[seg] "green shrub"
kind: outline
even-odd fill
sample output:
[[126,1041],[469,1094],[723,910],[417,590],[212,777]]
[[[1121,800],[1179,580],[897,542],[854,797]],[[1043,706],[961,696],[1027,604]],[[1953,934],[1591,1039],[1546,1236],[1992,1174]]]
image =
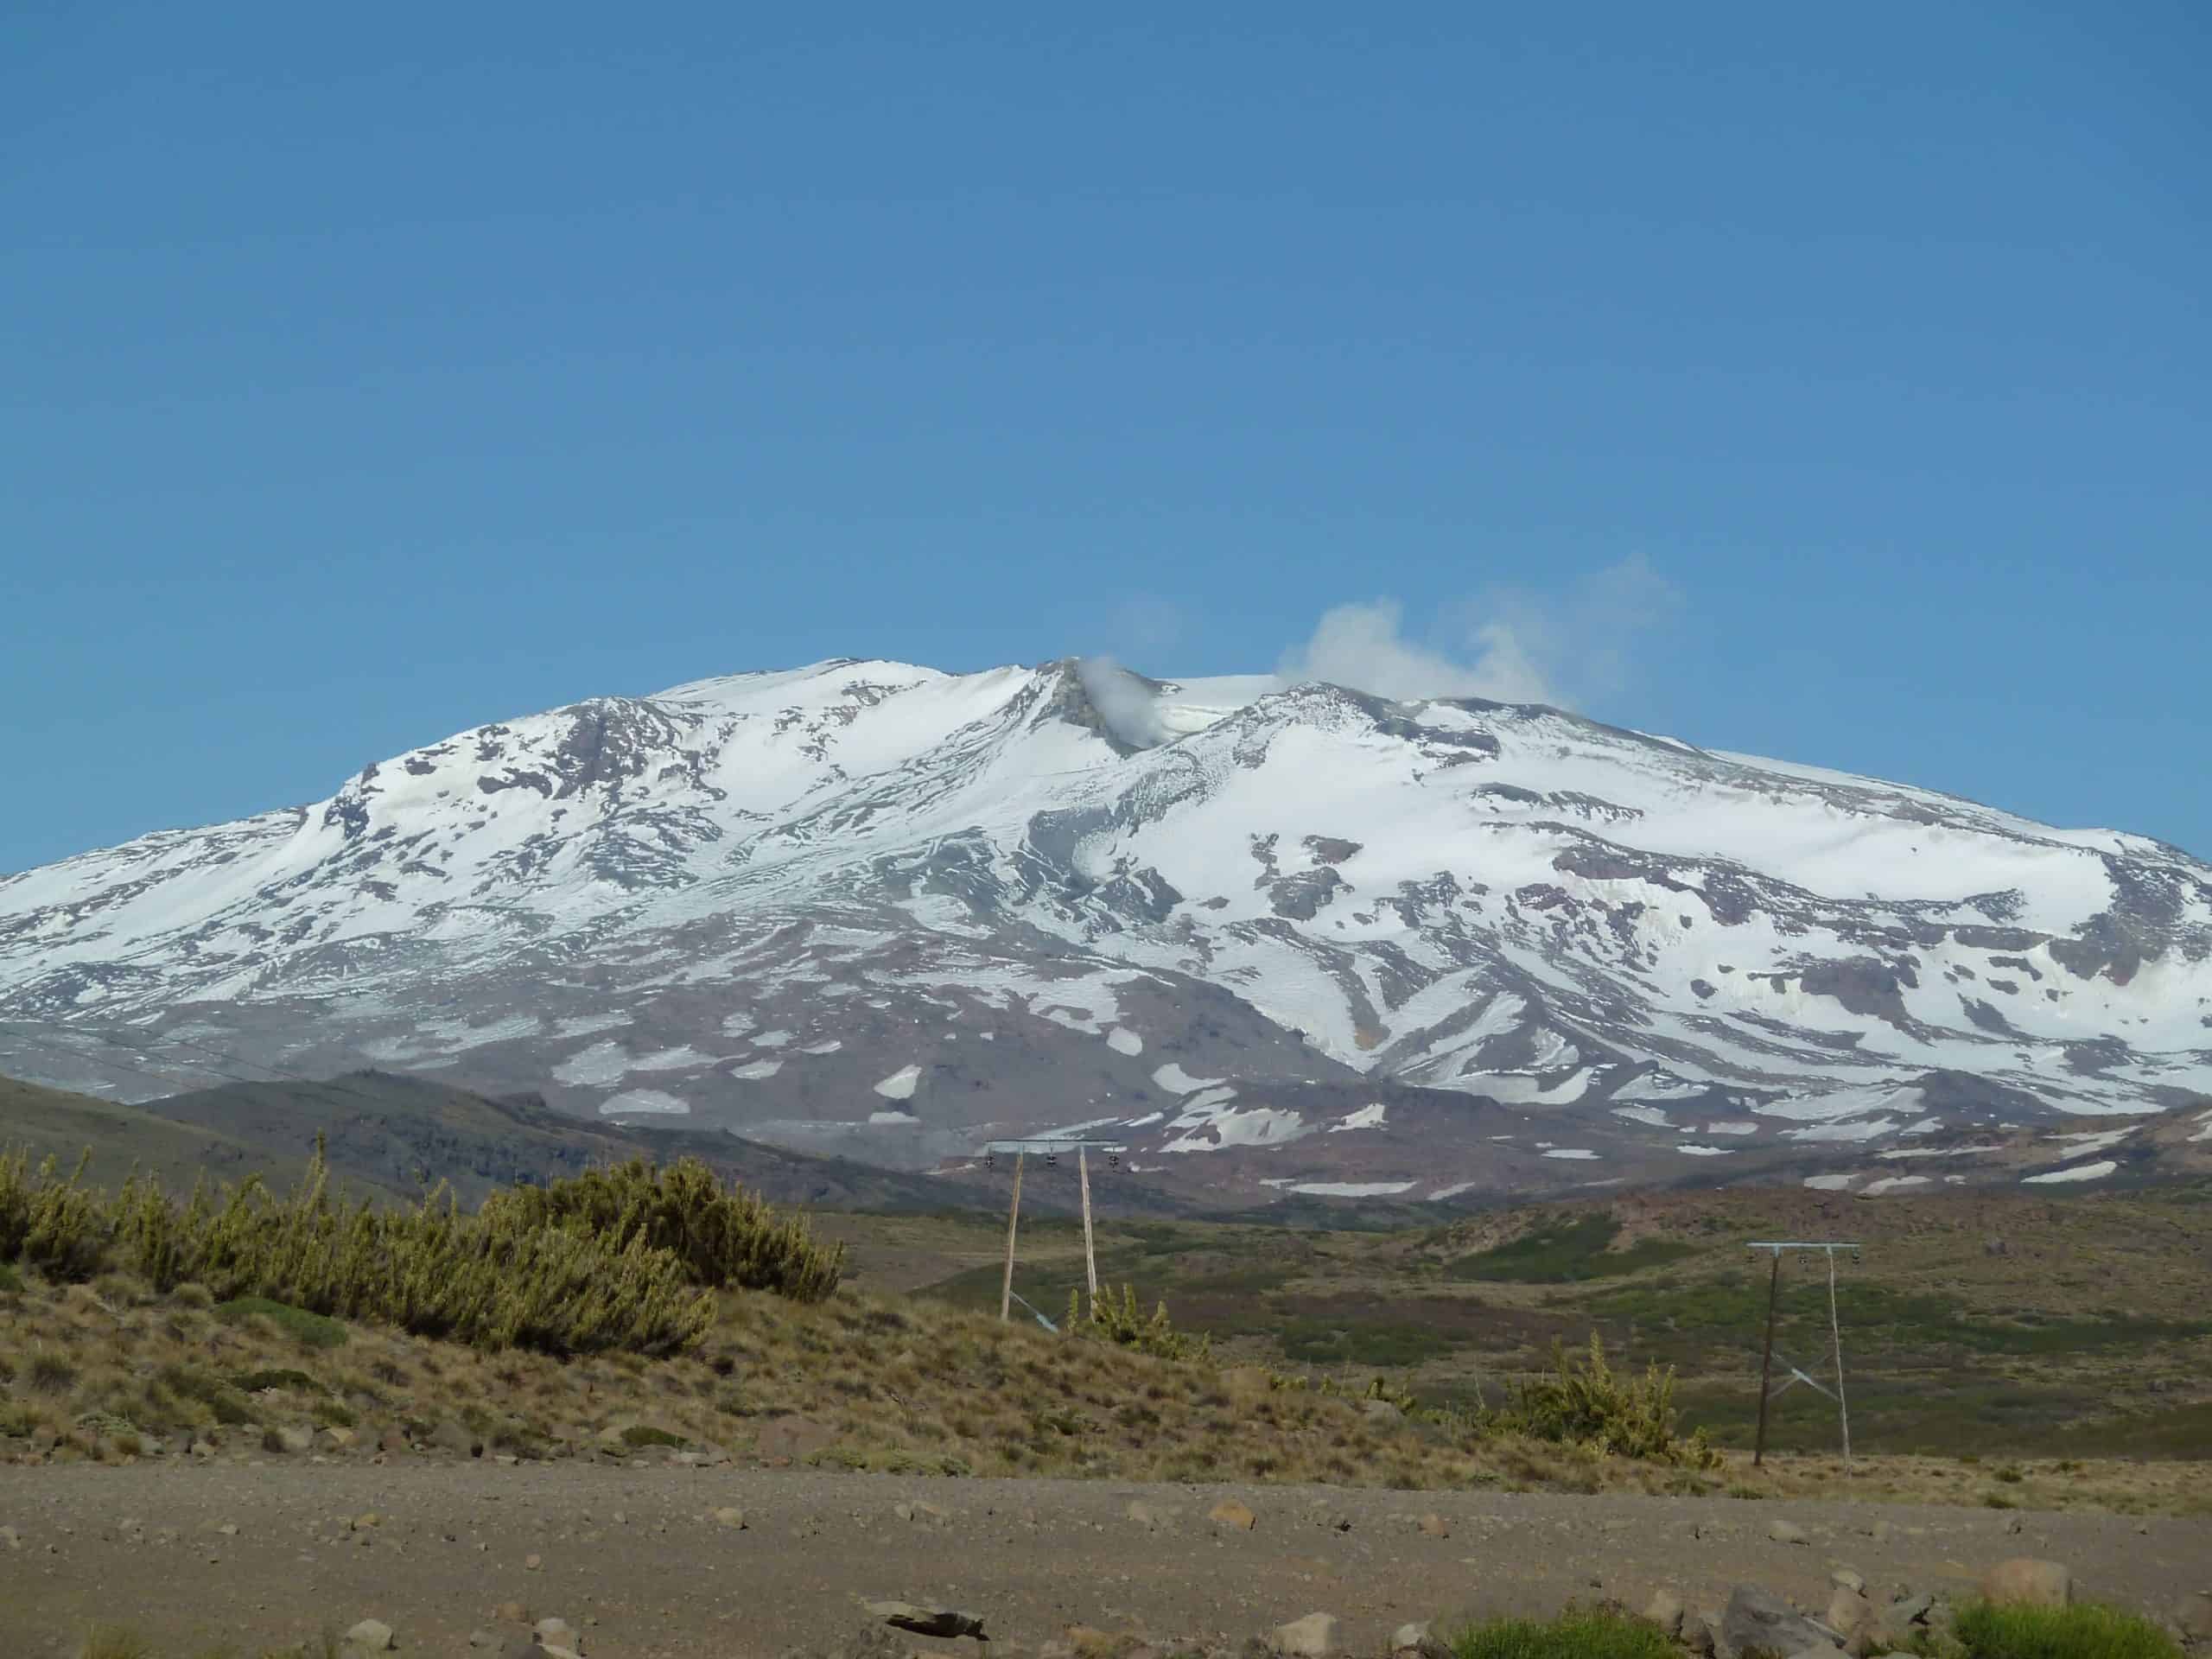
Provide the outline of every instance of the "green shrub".
[[632,1447],[660,1446],[680,1448],[687,1443],[683,1436],[651,1425],[633,1425],[624,1427],[620,1437],[625,1444]]
[[814,1240],[804,1218],[782,1219],[760,1198],[734,1185],[726,1191],[705,1163],[689,1156],[658,1170],[643,1159],[558,1180],[543,1188],[514,1186],[487,1198],[481,1212],[486,1222],[530,1230],[556,1228],[575,1231],[617,1249],[641,1236],[648,1248],[671,1252],[693,1282],[708,1287],[766,1290],[801,1301],[820,1301],[834,1293],[841,1275],[844,1246]]
[[1551,1375],[1512,1387],[1509,1404],[1491,1420],[1493,1426],[1550,1441],[1588,1446],[1612,1455],[1676,1463],[1695,1469],[1717,1468],[1723,1459],[1700,1428],[1685,1440],[1677,1434],[1674,1371],[1652,1365],[1641,1379],[1615,1371],[1605,1357],[1601,1338],[1593,1332],[1586,1355],[1578,1354],[1555,1340]]
[[475,1216],[464,1216],[443,1188],[410,1208],[381,1211],[333,1200],[321,1146],[293,1194],[278,1199],[257,1178],[216,1195],[202,1182],[181,1201],[135,1174],[113,1197],[80,1184],[83,1166],[64,1180],[50,1159],[34,1172],[25,1153],[0,1155],[0,1261],[20,1256],[56,1279],[83,1280],[105,1270],[133,1271],[189,1307],[220,1300],[219,1318],[264,1318],[307,1348],[329,1348],[346,1340],[344,1319],[366,1319],[491,1349],[523,1345],[556,1354],[612,1351],[652,1357],[678,1351],[697,1342],[713,1320],[715,1289],[759,1289],[817,1301],[836,1288],[843,1246],[815,1242],[803,1221],[781,1219],[754,1195],[722,1186],[704,1163],[687,1159],[658,1171],[641,1160],[553,1184],[495,1193]]
[[214,1315],[225,1323],[238,1324],[251,1317],[264,1319],[302,1347],[321,1350],[344,1345],[350,1337],[343,1322],[258,1295],[240,1297],[217,1306]]
[[1679,1659],[1676,1650],[1655,1626],[1619,1614],[1569,1609],[1553,1620],[1499,1619],[1472,1625],[1454,1634],[1447,1643],[1457,1659]]
[[23,1281],[19,1273],[11,1263],[0,1260],[0,1294],[20,1293],[23,1287]]
[[622,1238],[596,1236],[582,1225],[554,1227],[519,1207],[489,1205],[480,1217],[464,1217],[442,1189],[411,1208],[383,1211],[333,1202],[321,1147],[291,1197],[276,1199],[257,1179],[214,1198],[202,1183],[182,1202],[135,1175],[113,1198],[57,1176],[50,1161],[33,1175],[22,1154],[0,1158],[0,1239],[58,1277],[84,1277],[106,1266],[130,1269],[190,1303],[204,1296],[226,1299],[226,1317],[265,1316],[311,1348],[345,1339],[341,1319],[365,1319],[490,1348],[524,1345],[558,1354],[626,1349],[647,1355],[675,1352],[699,1339],[711,1321],[714,1306],[673,1251],[652,1246],[641,1229]]
[[1203,1357],[1210,1351],[1210,1339],[1174,1330],[1163,1300],[1147,1319],[1140,1313],[1134,1284],[1124,1283],[1118,1302],[1110,1291],[1091,1300],[1087,1315],[1082,1310],[1079,1291],[1071,1291],[1065,1334],[1128,1346],[1164,1359],[1184,1360]]
[[27,1151],[0,1154],[0,1262],[21,1257],[57,1280],[80,1280],[92,1277],[104,1263],[112,1225],[99,1192],[80,1184],[91,1155],[87,1151],[67,1181],[58,1178],[56,1160],[49,1157],[33,1173]]
[[1970,1659],[2179,1659],[2179,1649],[2164,1631],[2146,1619],[2098,1605],[2082,1604],[2056,1609],[1976,1603],[1961,1608],[1956,1618],[1955,1634]]

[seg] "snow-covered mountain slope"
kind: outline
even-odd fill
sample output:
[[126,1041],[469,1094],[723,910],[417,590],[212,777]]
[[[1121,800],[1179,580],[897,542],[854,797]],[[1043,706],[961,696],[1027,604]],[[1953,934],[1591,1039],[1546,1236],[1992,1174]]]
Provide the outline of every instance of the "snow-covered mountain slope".
[[604,699],[467,732],[368,769],[325,802],[202,830],[165,832],[0,880],[0,1067],[135,1097],[156,1087],[115,1062],[189,1077],[252,1061],[296,1072],[378,1064],[545,1094],[570,1112],[709,1126],[914,1166],[969,1155],[991,1142],[1087,1124],[1142,1171],[1204,1166],[1279,1191],[1383,1188],[1415,1199],[1459,1187],[1669,1177],[1887,1148],[1964,1127],[2212,1105],[2212,868],[2140,836],[2053,830],[1940,794],[1696,748],[1543,709],[1450,700],[1399,705],[1327,685],[1148,682],[1065,663],[957,676],[893,663],[842,661],[691,683],[647,699]]

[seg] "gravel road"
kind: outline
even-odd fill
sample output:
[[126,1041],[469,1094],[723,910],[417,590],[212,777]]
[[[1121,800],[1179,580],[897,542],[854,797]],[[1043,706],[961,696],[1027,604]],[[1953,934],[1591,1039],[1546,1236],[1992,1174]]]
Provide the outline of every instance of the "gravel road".
[[[1400,1622],[1461,1611],[1551,1613],[1570,1599],[1614,1596],[1638,1608],[1662,1584],[1697,1607],[1718,1607],[1732,1583],[1750,1580],[1819,1608],[1834,1567],[1853,1567],[1874,1587],[1965,1588],[1993,1561],[2022,1554],[2062,1560],[2096,1599],[2158,1611],[2212,1584],[2212,1520],[1736,1500],[1389,1491],[1281,1486],[1166,1487],[1105,1482],[918,1479],[792,1470],[606,1468],[575,1465],[221,1463],[0,1469],[0,1657],[69,1655],[90,1623],[126,1622],[181,1655],[216,1644],[291,1642],[372,1616],[394,1627],[404,1655],[467,1655],[467,1637],[510,1600],[582,1628],[589,1659],[742,1659],[830,1641],[858,1624],[862,1598],[949,1603],[983,1614],[997,1655],[1032,1649],[1074,1624],[1236,1640],[1315,1610],[1338,1614],[1352,1651],[1377,1652]],[[1236,1531],[1206,1518],[1224,1497],[1249,1505],[1257,1524]],[[1802,1527],[1808,1543],[1770,1541],[1775,1519]],[[1422,1516],[1440,1516],[1448,1536],[1422,1531]],[[742,1530],[713,1512],[741,1509]]]

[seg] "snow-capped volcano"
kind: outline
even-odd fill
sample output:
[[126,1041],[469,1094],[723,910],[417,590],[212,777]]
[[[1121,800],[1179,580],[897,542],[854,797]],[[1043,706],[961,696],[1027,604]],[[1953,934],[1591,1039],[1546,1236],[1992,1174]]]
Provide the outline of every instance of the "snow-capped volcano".
[[497,1088],[534,1088],[575,1113],[685,1122],[918,1166],[1051,1130],[1115,1141],[1140,1170],[1208,1166],[1279,1190],[1382,1189],[1414,1198],[1469,1186],[1711,1170],[1762,1149],[1893,1151],[1961,1128],[2212,1103],[2212,868],[2144,837],[2050,829],[1943,795],[1693,747],[1543,709],[1460,700],[1396,703],[1328,685],[1154,681],[1067,663],[957,675],[892,663],[840,661],[592,702],[469,731],[365,770],[326,802],[89,854],[0,880],[0,1026],[40,1045],[0,1061],[10,1071],[137,1098],[160,1090],[114,1062],[190,1078],[250,1061],[301,1073],[376,1063]]

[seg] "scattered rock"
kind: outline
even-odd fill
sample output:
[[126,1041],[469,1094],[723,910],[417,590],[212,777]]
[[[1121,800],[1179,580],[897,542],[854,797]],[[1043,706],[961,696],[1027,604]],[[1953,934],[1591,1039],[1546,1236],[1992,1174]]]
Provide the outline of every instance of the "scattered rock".
[[541,1555],[535,1553],[526,1554],[524,1564],[526,1571],[534,1572],[541,1570],[543,1563]]
[[378,1512],[365,1512],[353,1519],[349,1524],[353,1530],[364,1531],[376,1528],[380,1525],[382,1518]]
[[22,1535],[13,1525],[0,1526],[0,1547],[11,1551],[22,1549]]
[[1733,1590],[1716,1634],[1716,1650],[1733,1655],[1757,1651],[1771,1655],[1796,1656],[1814,1649],[1834,1649],[1837,1645],[1833,1630],[1798,1612],[1784,1599],[1758,1586],[1739,1585]]
[[747,1523],[744,1513],[741,1509],[725,1506],[715,1510],[712,1513],[712,1518],[722,1527],[735,1530],[746,1530]]
[[1718,1651],[1718,1633],[1720,1623],[1720,1617],[1709,1611],[1685,1617],[1679,1639],[1688,1651],[1700,1659],[1709,1659]]
[[943,1508],[925,1501],[916,1500],[901,1502],[894,1505],[893,1513],[901,1521],[941,1527],[948,1523],[950,1518],[950,1513]]
[[1785,1519],[1777,1518],[1769,1523],[1768,1535],[1770,1541],[1787,1545],[1809,1545],[1809,1536],[1802,1528]]
[[534,1627],[534,1633],[540,1644],[548,1649],[563,1649],[581,1656],[583,1646],[581,1636],[564,1618],[552,1617],[539,1619]]
[[1451,1529],[1446,1519],[1437,1513],[1430,1512],[1421,1516],[1416,1523],[1419,1530],[1424,1535],[1432,1538],[1446,1539],[1451,1536]]
[[1831,1583],[1837,1587],[1861,1593],[1866,1592],[1866,1581],[1861,1574],[1849,1568],[1842,1568],[1831,1573]]
[[1164,1530],[1173,1520],[1175,1510],[1139,1500],[1131,1500],[1125,1508],[1125,1518],[1152,1531]]
[[1418,1652],[1428,1640],[1430,1627],[1427,1622],[1402,1624],[1394,1633],[1391,1641],[1391,1647],[1394,1653]]
[[2021,1556],[2001,1562],[1984,1573],[1980,1586],[1983,1599],[1995,1605],[2013,1605],[2043,1607],[2064,1607],[2073,1600],[2073,1586],[2070,1573],[2063,1563]]
[[404,1429],[396,1426],[390,1426],[382,1429],[376,1438],[376,1447],[378,1452],[386,1454],[404,1453],[410,1449],[410,1444]]
[[499,1649],[503,1644],[503,1638],[494,1633],[480,1629],[470,1633],[467,1638],[467,1644],[471,1649],[481,1651]]
[[319,1438],[324,1448],[331,1450],[344,1450],[353,1446],[357,1439],[355,1430],[341,1426],[334,1425],[324,1427]]
[[1236,1529],[1251,1530],[1256,1527],[1256,1516],[1248,1506],[1235,1499],[1226,1499],[1216,1504],[1208,1513],[1209,1521],[1219,1525]]
[[1827,1606],[1826,1622],[1840,1636],[1847,1639],[1873,1619],[1875,1611],[1870,1600],[1857,1590],[1839,1584]]
[[917,1634],[947,1638],[967,1637],[987,1641],[981,1616],[948,1608],[924,1605],[901,1601],[879,1601],[864,1604],[868,1614],[892,1626]]
[[1325,1612],[1315,1612],[1274,1628],[1269,1639],[1274,1650],[1290,1659],[1328,1659],[1342,1651],[1338,1618]]
[[343,1639],[346,1649],[363,1654],[373,1654],[392,1651],[397,1646],[392,1627],[372,1618],[360,1621],[346,1631]]
[[314,1433],[302,1426],[278,1427],[273,1432],[275,1445],[267,1448],[291,1454],[302,1453],[312,1450],[314,1443]]
[[502,1624],[527,1624],[531,1623],[531,1616],[525,1605],[518,1601],[511,1600],[499,1605],[494,1611],[494,1619]]
[[1682,1634],[1685,1614],[1684,1605],[1680,1597],[1670,1589],[1662,1588],[1655,1592],[1643,1612],[1644,1618],[1657,1627],[1662,1635],[1671,1640],[1679,1638]]

